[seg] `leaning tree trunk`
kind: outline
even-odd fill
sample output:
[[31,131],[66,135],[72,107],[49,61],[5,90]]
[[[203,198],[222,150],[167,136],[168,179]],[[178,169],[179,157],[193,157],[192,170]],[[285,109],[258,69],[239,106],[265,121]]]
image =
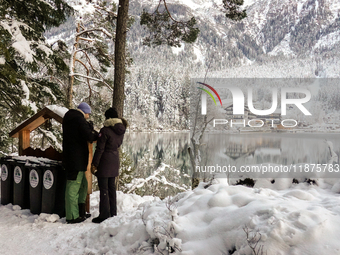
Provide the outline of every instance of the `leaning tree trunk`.
[[118,117],[123,117],[124,103],[124,95],[125,77],[126,49],[126,40],[127,26],[128,16],[129,0],[119,0],[118,12],[116,33],[115,44],[115,61],[114,82],[114,86],[113,101],[112,106],[116,108],[118,113]]

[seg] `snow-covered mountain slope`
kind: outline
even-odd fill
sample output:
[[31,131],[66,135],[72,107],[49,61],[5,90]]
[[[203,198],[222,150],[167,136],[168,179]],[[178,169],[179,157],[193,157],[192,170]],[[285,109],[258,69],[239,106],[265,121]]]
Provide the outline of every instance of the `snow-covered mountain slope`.
[[323,51],[332,50],[335,46],[339,46],[340,37],[336,36],[339,30],[340,19],[338,15],[340,9],[340,5],[338,1],[326,0],[322,1],[314,0],[300,0],[294,1],[284,0],[282,1],[266,0],[257,1],[248,7],[248,17],[244,22],[245,25],[244,32],[254,38],[257,44],[261,46],[264,52],[276,55],[281,53],[287,55],[291,54],[302,55],[300,54],[320,53]]
[[[336,56],[340,46],[340,1],[329,0],[246,0],[243,6],[247,11],[248,17],[240,22],[231,21],[224,17],[221,0],[167,0],[169,9],[177,19],[185,19],[185,17],[195,16],[201,31],[197,42],[183,49],[194,58],[198,58],[203,61],[207,58],[214,57],[214,62],[221,62],[220,66],[230,65],[246,58],[253,61],[263,54],[274,56],[301,57],[323,55],[327,57]],[[128,35],[131,53],[138,55],[139,51],[146,52],[141,43],[141,39],[145,33],[139,24],[139,15],[143,9],[153,10],[158,1],[146,0],[140,1],[130,0],[130,14],[134,15],[136,20]],[[85,9],[90,9],[86,1],[73,1],[68,1],[78,10],[82,10],[81,5]],[[178,54],[178,51],[170,51],[166,54]],[[54,35],[58,34],[59,29],[54,29]],[[164,47],[159,48],[164,54]]]
[[[284,0],[280,1],[274,0],[246,0],[243,6],[247,11],[248,17],[240,22],[236,22],[226,19],[222,11],[222,0],[168,0],[167,2],[170,10],[177,15],[178,18],[192,15],[197,18],[201,32],[196,46],[207,53],[209,53],[209,46],[222,53],[221,56],[228,56],[228,60],[245,57],[251,60],[262,54],[268,54],[274,56],[280,55],[293,56],[304,56],[323,54],[335,55],[340,43],[340,33],[339,29],[340,21],[339,13],[340,9],[340,2],[332,0]],[[138,9],[138,4],[132,4],[131,12],[136,13],[144,8],[149,9],[154,1],[141,1]]]

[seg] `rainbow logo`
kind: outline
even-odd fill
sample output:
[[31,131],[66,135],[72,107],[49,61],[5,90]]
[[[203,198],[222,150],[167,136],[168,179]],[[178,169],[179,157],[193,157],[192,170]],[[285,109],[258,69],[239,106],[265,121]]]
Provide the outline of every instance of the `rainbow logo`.
[[[219,95],[213,87],[207,84],[200,82],[196,82],[199,84],[203,85],[207,87],[215,93],[215,94],[218,98],[220,102],[221,106],[222,106],[222,102],[220,97]],[[217,105],[216,101],[211,92],[203,88],[199,87],[197,87],[197,88],[202,90],[206,92],[206,93],[210,95],[210,96],[213,100],[215,104],[216,105]]]

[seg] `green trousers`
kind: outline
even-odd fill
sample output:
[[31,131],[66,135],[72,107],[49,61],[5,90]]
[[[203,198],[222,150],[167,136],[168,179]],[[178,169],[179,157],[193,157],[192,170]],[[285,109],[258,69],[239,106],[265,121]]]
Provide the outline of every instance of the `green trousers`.
[[85,203],[87,195],[88,184],[86,179],[85,172],[81,171],[79,171],[76,180],[67,180],[66,186],[65,197],[65,202],[66,220],[78,219],[79,215],[79,211],[78,204],[81,203]]

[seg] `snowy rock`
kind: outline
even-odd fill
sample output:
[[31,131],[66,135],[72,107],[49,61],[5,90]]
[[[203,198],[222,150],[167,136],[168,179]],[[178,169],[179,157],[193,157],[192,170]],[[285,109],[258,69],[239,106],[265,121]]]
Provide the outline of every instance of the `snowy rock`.
[[16,211],[21,210],[21,207],[18,205],[14,205],[12,209],[14,210],[12,211]]
[[340,181],[338,181],[338,182],[334,184],[331,190],[332,190],[332,192],[336,193],[340,193]]
[[59,215],[55,214],[51,214],[53,215],[49,215],[46,219],[47,222],[51,222],[52,223],[58,221],[60,219]]
[[314,198],[314,196],[309,193],[306,192],[301,190],[292,190],[294,191],[290,191],[285,194],[284,193],[284,197],[292,196],[293,197],[303,200],[313,200]]
[[212,196],[208,202],[208,205],[211,207],[223,207],[231,205],[233,203],[231,198],[227,192],[225,191],[221,191],[216,194]]

